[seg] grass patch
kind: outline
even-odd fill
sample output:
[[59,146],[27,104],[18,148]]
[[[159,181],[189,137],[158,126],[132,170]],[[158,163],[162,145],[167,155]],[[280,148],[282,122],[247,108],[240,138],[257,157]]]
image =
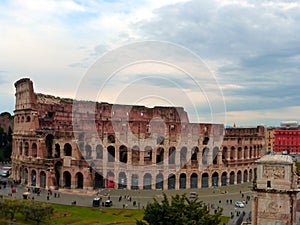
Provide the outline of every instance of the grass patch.
[[[102,208],[102,212],[100,215],[100,209],[98,208],[65,205],[53,204],[54,209],[55,211],[53,216],[50,220],[42,224],[49,225],[65,225],[95,225],[99,224],[104,225],[135,225],[137,220],[141,220],[144,214],[144,210],[124,209]],[[15,224],[22,225],[37,224],[31,221],[25,221],[21,215],[17,214]],[[219,224],[223,224],[228,221],[228,217],[222,217],[222,222]]]

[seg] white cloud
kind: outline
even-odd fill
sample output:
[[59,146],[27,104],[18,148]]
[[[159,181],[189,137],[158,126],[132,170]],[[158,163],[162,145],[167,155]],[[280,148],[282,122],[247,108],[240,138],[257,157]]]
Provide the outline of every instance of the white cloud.
[[[215,0],[211,1],[195,0],[162,1],[158,0],[128,1],[57,1],[45,0],[37,1],[31,0],[25,1],[15,0],[0,3],[0,33],[1,37],[0,48],[0,69],[6,80],[0,83],[2,93],[13,93],[13,82],[22,76],[31,76],[39,92],[46,92],[52,94],[73,97],[82,76],[86,73],[88,68],[102,55],[107,51],[135,41],[148,40],[162,40],[176,43],[188,48],[200,56],[211,67],[210,71],[216,74],[217,81],[224,92],[230,119],[236,116],[243,121],[238,112],[254,122],[261,119],[258,115],[263,115],[271,120],[279,119],[283,108],[291,109],[299,105],[298,85],[300,68],[298,64],[300,52],[300,5],[299,1],[259,0]],[[206,99],[199,98],[199,93],[190,87],[191,83],[182,80],[182,89],[196,104],[199,109]],[[202,80],[208,94],[212,94],[210,86]],[[285,113],[294,117],[294,111],[290,110]],[[165,89],[161,87],[160,91],[171,91],[170,86]],[[265,109],[265,113],[253,113]],[[131,70],[126,72],[134,73],[138,71]],[[174,79],[180,79],[174,75]]]

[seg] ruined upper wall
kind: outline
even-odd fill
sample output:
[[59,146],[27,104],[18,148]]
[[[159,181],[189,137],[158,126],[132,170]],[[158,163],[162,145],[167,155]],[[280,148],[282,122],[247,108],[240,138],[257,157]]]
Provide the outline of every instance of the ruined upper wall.
[[34,92],[33,85],[32,81],[28,78],[24,78],[22,79],[21,79],[16,82],[15,83],[16,92],[15,97],[16,95],[16,101],[15,110],[35,109],[37,101],[36,100],[36,96]]

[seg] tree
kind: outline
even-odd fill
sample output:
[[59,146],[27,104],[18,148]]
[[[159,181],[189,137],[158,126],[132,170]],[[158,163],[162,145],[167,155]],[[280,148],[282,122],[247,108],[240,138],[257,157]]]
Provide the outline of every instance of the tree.
[[163,200],[159,203],[155,198],[153,203],[148,203],[145,210],[144,214],[143,221],[137,221],[136,225],[143,225],[147,224],[152,225],[183,225],[181,224],[190,225],[216,225],[220,224],[221,220],[222,213],[222,209],[211,215],[207,207],[203,202],[198,199],[193,199],[191,200],[184,195],[180,195],[172,196],[170,202],[167,197],[165,193],[163,196]]

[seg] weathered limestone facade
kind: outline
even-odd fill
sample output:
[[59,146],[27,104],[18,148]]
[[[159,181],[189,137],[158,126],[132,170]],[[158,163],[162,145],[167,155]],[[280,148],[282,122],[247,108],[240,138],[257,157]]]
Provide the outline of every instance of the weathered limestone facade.
[[297,193],[300,191],[297,188],[297,178],[295,166],[291,156],[287,155],[266,155],[257,161],[257,179],[254,183],[254,198],[252,206],[252,224],[257,225],[265,224],[268,225],[296,225],[296,213]]
[[78,101],[35,93],[31,79],[25,78],[15,82],[16,92],[16,101],[14,125],[12,162],[13,170],[13,179],[20,180],[23,184],[45,188],[62,188],[91,190],[110,186],[110,178],[115,184],[114,188],[143,189],[172,189],[201,188],[230,185],[252,181],[255,171],[255,161],[263,155],[264,143],[264,127],[260,126],[253,128],[229,128],[224,130],[224,124],[190,123],[186,112],[180,107],[159,107],[149,108],[142,106],[118,105],[84,101]]

